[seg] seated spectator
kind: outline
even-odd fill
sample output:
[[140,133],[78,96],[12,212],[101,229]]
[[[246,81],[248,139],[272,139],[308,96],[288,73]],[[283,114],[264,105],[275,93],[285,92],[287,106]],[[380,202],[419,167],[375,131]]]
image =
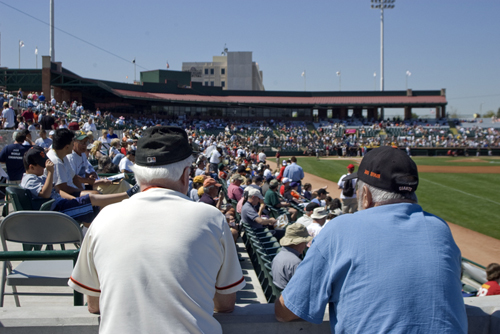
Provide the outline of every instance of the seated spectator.
[[299,218],[295,223],[296,224],[301,224],[305,226],[307,228],[313,221],[311,217],[310,217],[312,214],[314,209],[319,207],[320,206],[316,203],[312,202],[305,207],[305,211],[304,215]]
[[316,197],[310,202],[314,202],[320,205],[320,206],[324,206],[326,205],[326,201],[325,200],[327,196],[328,192],[324,189],[321,188],[316,191]]
[[303,187],[303,189],[302,196],[306,199],[310,201],[312,198],[311,189],[312,191],[312,185],[309,183],[305,183]]
[[245,191],[248,187],[253,188],[254,188],[260,191],[263,196],[262,189],[261,187],[263,183],[263,177],[259,175],[258,175],[254,177],[253,177],[250,184],[245,188]]
[[125,173],[133,173],[132,168],[135,162],[135,151],[133,150],[129,150],[126,156],[120,160],[119,167],[120,172]]
[[[95,217],[93,206],[103,207],[110,204],[116,203],[128,198],[139,191],[138,185],[129,191],[124,193],[109,195],[91,194],[87,194],[81,197],[76,197],[69,194],[62,190],[58,190],[53,187],[53,182],[55,170],[54,165],[47,157],[42,147],[35,146],[26,152],[23,161],[26,170],[21,183],[21,187],[31,191],[33,198],[51,198],[55,200],[51,207],[51,211],[58,211],[64,213],[77,220],[86,224],[90,224]],[[45,168],[47,176],[42,176]]]
[[[265,207],[262,194],[256,189],[250,189],[247,193],[247,198],[245,198],[243,204],[242,208],[241,217],[242,222],[249,224],[254,229],[262,228],[266,226],[272,229],[274,224],[276,223],[276,219],[272,218],[265,218],[261,217],[263,211]],[[276,230],[272,232],[278,240],[284,235],[283,231]],[[260,208],[257,211],[256,207]]]
[[271,180],[269,186],[269,190],[266,192],[264,200],[265,204],[270,207],[275,209],[286,208],[291,216],[291,220],[295,222],[298,212],[296,209],[290,207],[290,204],[286,202],[280,200],[277,190],[279,183],[277,180]]
[[77,131],[80,130],[80,127],[77,119],[75,118],[74,117],[68,125],[68,128],[73,131]]
[[230,228],[233,238],[234,242],[236,243],[239,236],[239,232],[238,227],[239,229],[238,223],[237,225],[236,220],[234,208],[230,208],[225,214],[226,219]]
[[83,184],[88,184],[90,187],[90,189],[96,188],[99,186],[108,185],[112,182],[105,179],[99,179],[97,174],[93,167],[89,162],[86,156],[86,151],[88,143],[88,136],[84,133],[78,133],[73,143],[73,150],[71,154],[67,155],[67,158],[75,174],[80,177],[79,182]]
[[112,160],[114,164],[118,165],[120,160],[125,156],[120,152],[121,145],[120,147],[120,140],[116,138],[112,140],[111,140],[109,152],[109,155]]
[[201,186],[202,189],[206,176],[204,175],[200,175],[193,178],[193,187],[189,193],[189,196],[193,201],[198,202],[200,198],[198,194],[198,190]]
[[227,166],[221,163],[218,167],[219,172],[218,175],[219,179],[226,180],[227,180],[228,175],[227,170]]
[[281,196],[284,196],[285,191],[285,187],[291,183],[291,180],[289,178],[285,177],[283,177],[282,180],[282,185],[280,187],[279,194],[280,192]]
[[98,142],[99,141],[104,144],[110,144],[111,140],[112,139],[108,138],[108,130],[104,129],[103,128],[101,137],[98,138]]
[[243,195],[243,188],[241,188],[241,185],[244,180],[244,179],[240,174],[236,173],[231,178],[231,182],[227,190],[227,194],[229,198],[236,201],[240,201]]
[[102,143],[101,142],[97,140],[98,141],[94,141],[92,148],[91,148],[89,157],[92,159],[98,160],[104,156],[104,155],[101,151],[102,147]]
[[39,133],[40,137],[35,141],[35,145],[39,146],[43,148],[47,151],[49,150],[52,145],[52,139],[48,138],[47,135],[46,130],[42,129],[41,129]]
[[323,207],[319,207],[314,209],[313,214],[309,217],[311,217],[313,221],[312,222],[307,228],[307,230],[310,236],[315,237],[319,234],[324,225],[326,221],[326,217],[328,216],[328,210],[325,210],[327,209]]
[[119,169],[117,165],[113,164],[110,157],[108,156],[102,156],[98,161],[98,168],[97,173],[102,174],[114,174],[119,173]]
[[306,229],[303,225],[294,223],[288,226],[286,229],[284,237],[280,241],[280,245],[283,246],[280,251],[275,257],[272,262],[272,270],[273,282],[279,289],[284,289],[294,274],[296,269],[302,260],[300,258],[307,245],[313,238],[308,233]]
[[84,188],[81,181],[81,177],[77,175],[70,162],[67,156],[73,152],[73,147],[74,133],[67,129],[57,129],[53,137],[53,149],[48,152],[47,155],[54,165],[54,183],[57,191],[63,191],[75,197],[79,197],[87,193]]
[[492,263],[487,266],[486,271],[488,281],[482,285],[477,294],[477,296],[481,296],[500,295],[500,264],[496,263]]
[[213,206],[220,210],[221,208],[223,196],[218,196],[222,185],[218,183],[212,178],[206,178],[203,184],[203,190],[204,192],[199,201]]
[[207,175],[210,173],[204,168],[206,167],[205,160],[203,159],[199,159],[197,163],[197,168],[195,171],[195,176],[203,175]]

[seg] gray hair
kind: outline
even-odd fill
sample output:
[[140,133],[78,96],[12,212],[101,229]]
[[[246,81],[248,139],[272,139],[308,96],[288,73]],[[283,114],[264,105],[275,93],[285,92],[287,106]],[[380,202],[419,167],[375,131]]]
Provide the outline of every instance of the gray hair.
[[148,167],[135,164],[131,167],[136,179],[137,183],[142,184],[150,184],[154,180],[163,180],[178,181],[181,177],[183,173],[185,168],[191,166],[194,159],[191,155],[189,157],[181,161],[166,165],[156,166],[152,166]]
[[357,183],[358,193],[357,197],[358,199],[358,208],[361,209],[362,207],[363,187],[366,186],[370,192],[372,197],[372,203],[382,203],[391,201],[406,200],[418,203],[418,200],[415,192],[405,193],[399,193],[387,191],[370,185],[358,179]]

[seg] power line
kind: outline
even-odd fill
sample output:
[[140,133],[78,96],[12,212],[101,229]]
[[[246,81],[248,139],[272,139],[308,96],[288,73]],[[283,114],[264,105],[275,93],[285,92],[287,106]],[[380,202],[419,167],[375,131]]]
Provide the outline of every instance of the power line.
[[[128,63],[132,63],[132,61],[118,55],[114,53],[96,45],[81,38],[61,29],[54,27],[55,29],[76,39],[89,45],[109,54],[123,60]],[[9,5],[2,1],[0,1],[0,3],[6,6],[27,16],[48,26],[50,26],[50,24],[41,20],[36,17],[29,14],[10,5]],[[137,64],[136,65],[136,66],[146,70],[148,70],[148,69],[144,67]]]

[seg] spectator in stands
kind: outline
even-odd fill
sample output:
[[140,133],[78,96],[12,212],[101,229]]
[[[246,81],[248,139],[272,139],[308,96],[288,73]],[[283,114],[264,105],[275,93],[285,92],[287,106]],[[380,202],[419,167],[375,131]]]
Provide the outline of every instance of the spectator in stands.
[[310,201],[312,198],[311,189],[312,191],[312,185],[309,183],[305,183],[303,187],[303,189],[302,196],[306,199]]
[[299,218],[297,220],[294,224],[301,224],[305,226],[307,228],[311,223],[312,225],[313,219],[311,218],[312,212],[313,214],[314,209],[320,207],[317,203],[311,202],[305,207],[305,211],[303,215]]
[[102,156],[98,161],[98,170],[95,172],[102,174],[114,174],[119,173],[119,170],[117,165],[113,164],[110,157],[108,156]]
[[284,160],[282,161],[282,165],[280,169],[279,173],[276,177],[277,180],[280,181],[282,180],[283,176],[283,174],[287,166],[287,162],[288,161]]
[[71,131],[76,131],[80,130],[80,126],[76,118],[73,118],[69,124],[68,125],[68,129],[73,130]]
[[260,162],[265,163],[266,161],[267,156],[266,155],[264,152],[264,149],[262,149],[260,153],[258,155],[258,162]]
[[290,207],[290,204],[284,201],[281,201],[277,191],[279,184],[278,180],[272,180],[269,184],[269,190],[266,192],[264,200],[265,204],[270,207],[278,210],[283,207],[291,216],[291,220],[295,222],[298,212],[296,209]]
[[89,157],[92,159],[98,160],[105,155],[101,152],[102,147],[102,143],[101,142],[97,140],[98,141],[94,141],[92,148],[91,148]]
[[109,139],[108,136],[108,130],[104,129],[102,129],[102,133],[101,137],[98,138],[99,141],[104,144],[109,144],[111,141],[110,137]]
[[328,215],[328,210],[323,207],[319,207],[314,209],[313,214],[309,217],[311,217],[313,221],[308,227],[307,225],[307,230],[310,236],[314,238],[315,237],[319,234],[325,223]]
[[38,101],[41,102],[45,102],[45,98],[46,99],[43,92],[42,91],[39,97],[38,96]]
[[10,107],[8,102],[4,102],[3,104],[2,119],[2,123],[3,129],[14,129],[15,127],[15,114],[14,110]]
[[227,180],[228,174],[227,169],[227,165],[225,165],[221,163],[220,165],[219,163],[218,169],[219,173],[218,174],[219,179],[223,180]]
[[204,194],[200,197],[199,201],[213,206],[220,210],[222,204],[223,196],[219,196],[221,184],[217,183],[215,179],[208,177],[210,178],[206,178],[203,184],[203,188]]
[[241,185],[243,181],[244,183],[244,179],[240,174],[236,173],[231,178],[231,182],[227,190],[227,194],[229,198],[238,202],[242,198],[243,194],[243,188],[241,188]]
[[204,159],[199,159],[197,163],[197,169],[195,171],[195,176],[203,175],[207,175],[205,167],[206,167]]
[[108,132],[107,137],[111,142],[113,139],[117,139],[118,137],[114,132],[114,127],[109,127],[109,134]]
[[50,131],[54,129],[55,129],[55,123],[56,125],[55,118],[50,115],[50,113],[45,112],[47,111],[42,110],[42,117],[39,123],[41,124],[42,129],[47,130],[45,131]]
[[253,177],[251,181],[252,182],[249,186],[245,188],[245,190],[248,188],[254,188],[260,191],[263,196],[262,189],[263,177],[259,175]]
[[92,133],[97,133],[97,129],[95,124],[93,122],[93,118],[91,117],[89,117],[86,123],[83,125],[82,130],[83,131],[85,132],[92,131]]
[[5,146],[0,153],[0,161],[6,164],[7,173],[9,177],[9,183],[19,184],[25,171],[23,161],[23,157],[26,151],[30,149],[31,145],[23,145],[26,139],[26,132],[19,131],[16,135],[14,143]]
[[280,244],[282,247],[280,251],[274,258],[272,262],[272,272],[273,282],[279,289],[284,289],[294,274],[298,266],[302,261],[300,257],[304,251],[307,245],[313,238],[309,235],[307,230],[303,225],[294,223],[288,226],[286,229],[284,237],[280,240]]
[[477,296],[481,296],[500,295],[500,264],[496,263],[491,263],[486,267],[487,282],[482,285],[477,294]]
[[[231,312],[235,304],[237,291],[244,287],[245,283],[230,230],[223,214],[208,205],[195,203],[186,198],[192,154],[185,131],[180,128],[157,126],[147,130],[139,141],[134,172],[142,192],[127,200],[103,210],[93,222],[81,247],[82,254],[87,254],[79,258],[68,284],[74,289],[88,295],[88,309],[94,313],[101,313],[100,329],[104,331],[127,332],[132,328],[139,333],[182,332],[222,333],[220,325],[213,317],[214,312]],[[131,302],[124,303],[124,296],[132,296]],[[160,283],[153,286],[145,281]],[[142,270],[130,270],[139,266]]]
[[[358,172],[352,174],[347,178],[358,178],[358,196],[361,211],[354,214],[340,216],[329,222],[315,239],[305,258],[275,305],[275,313],[278,320],[287,321],[300,317],[314,323],[322,323],[327,303],[335,303],[330,309],[331,331],[337,333],[384,333],[394,331],[433,333],[467,333],[467,317],[461,290],[461,256],[446,222],[433,215],[424,212],[417,202],[415,191],[418,185],[418,173],[416,164],[402,151],[385,145],[367,153],[361,162]],[[408,289],[408,280],[418,282],[427,289]],[[361,306],[364,312],[358,312]]]
[[22,116],[26,122],[27,122],[34,119],[34,115],[32,111],[32,108],[29,106],[22,114]]
[[343,213],[353,213],[357,211],[358,205],[356,195],[356,183],[357,179],[356,178],[346,182],[344,180],[345,177],[352,174],[354,171],[355,167],[352,163],[347,166],[347,174],[342,175],[338,183],[338,188],[343,190],[340,197],[342,201],[342,207]]
[[[249,224],[253,229],[261,228],[267,226],[272,226],[276,223],[276,219],[272,218],[261,218],[263,209],[264,210],[265,206],[263,202],[263,197],[258,190],[253,188],[253,189],[248,190],[247,195],[243,203],[241,214],[241,220],[245,223]],[[283,235],[282,231],[277,230],[272,232],[277,238],[281,238]]]
[[131,150],[129,151],[128,151],[126,156],[120,160],[119,167],[120,172],[125,173],[133,173],[132,170],[134,168],[132,168],[135,162],[135,157],[136,151],[132,150]]
[[120,148],[121,150],[120,139],[116,138],[112,140],[111,140],[109,152],[109,155],[112,160],[114,164],[118,165],[120,161],[125,155],[121,153]]
[[316,196],[311,202],[317,203],[317,204],[321,206],[325,206],[326,205],[326,201],[325,200],[329,192],[322,188],[321,188],[316,191]]
[[79,197],[89,193],[97,193],[94,191],[85,191],[82,181],[85,181],[74,170],[67,156],[68,155],[72,154],[74,145],[74,133],[67,129],[57,129],[53,137],[53,149],[48,152],[47,155],[54,165],[54,183],[57,191],[63,191],[75,197]]
[[[118,194],[109,195],[91,194],[87,194],[81,197],[75,197],[63,191],[58,191],[53,187],[54,173],[54,165],[47,157],[43,148],[36,146],[26,151],[23,161],[26,171],[22,179],[21,187],[28,190],[32,193],[33,198],[43,198],[47,199],[51,198],[55,200],[51,207],[51,211],[56,211],[64,213],[88,226],[92,222],[95,217],[93,206],[101,207],[121,201],[129,197],[138,192],[139,188],[138,186],[132,190]],[[47,176],[43,176],[45,168]],[[79,211],[74,209],[79,207]]]
[[285,170],[283,174],[283,176],[289,178],[292,182],[296,182],[300,184],[298,190],[300,194],[301,190],[301,182],[304,177],[304,173],[302,167],[300,167],[297,163],[297,159],[294,155],[290,160],[291,164],[285,168]]
[[279,192],[281,196],[284,196],[285,192],[285,188],[291,183],[291,180],[289,178],[285,177],[283,178],[282,179],[282,185],[280,187]]
[[212,150],[209,157],[210,167],[210,171],[213,173],[217,173],[218,169],[218,165],[221,163],[222,153],[222,148],[220,147],[216,147],[216,148]]
[[52,144],[52,139],[48,138],[47,135],[46,130],[42,129],[41,129],[39,133],[40,137],[35,141],[35,145],[39,146],[45,149],[45,151],[48,151],[50,148]]
[[189,196],[193,201],[198,202],[200,198],[198,194],[198,189],[203,187],[203,184],[206,178],[206,176],[204,175],[200,175],[193,178],[193,187],[189,193]]

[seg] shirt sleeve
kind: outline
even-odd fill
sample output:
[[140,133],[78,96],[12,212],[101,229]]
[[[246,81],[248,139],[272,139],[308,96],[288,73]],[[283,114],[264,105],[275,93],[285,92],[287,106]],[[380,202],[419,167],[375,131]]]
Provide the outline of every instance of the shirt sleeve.
[[313,246],[309,250],[306,257],[298,267],[294,275],[286,287],[282,294],[286,307],[296,315],[305,320],[317,324],[322,323],[326,306],[329,302],[332,291],[329,275],[329,266],[326,260],[316,247],[317,243],[313,242]]
[[223,229],[221,239],[221,243],[224,254],[223,255],[223,262],[216,279],[216,291],[220,294],[230,294],[242,289],[246,284],[238,258],[234,241],[229,227],[224,218],[222,223]]
[[80,253],[77,262],[69,279],[68,284],[71,288],[83,294],[90,296],[99,297],[101,293],[99,280],[93,259],[93,247],[92,224],[87,233],[80,249]]

